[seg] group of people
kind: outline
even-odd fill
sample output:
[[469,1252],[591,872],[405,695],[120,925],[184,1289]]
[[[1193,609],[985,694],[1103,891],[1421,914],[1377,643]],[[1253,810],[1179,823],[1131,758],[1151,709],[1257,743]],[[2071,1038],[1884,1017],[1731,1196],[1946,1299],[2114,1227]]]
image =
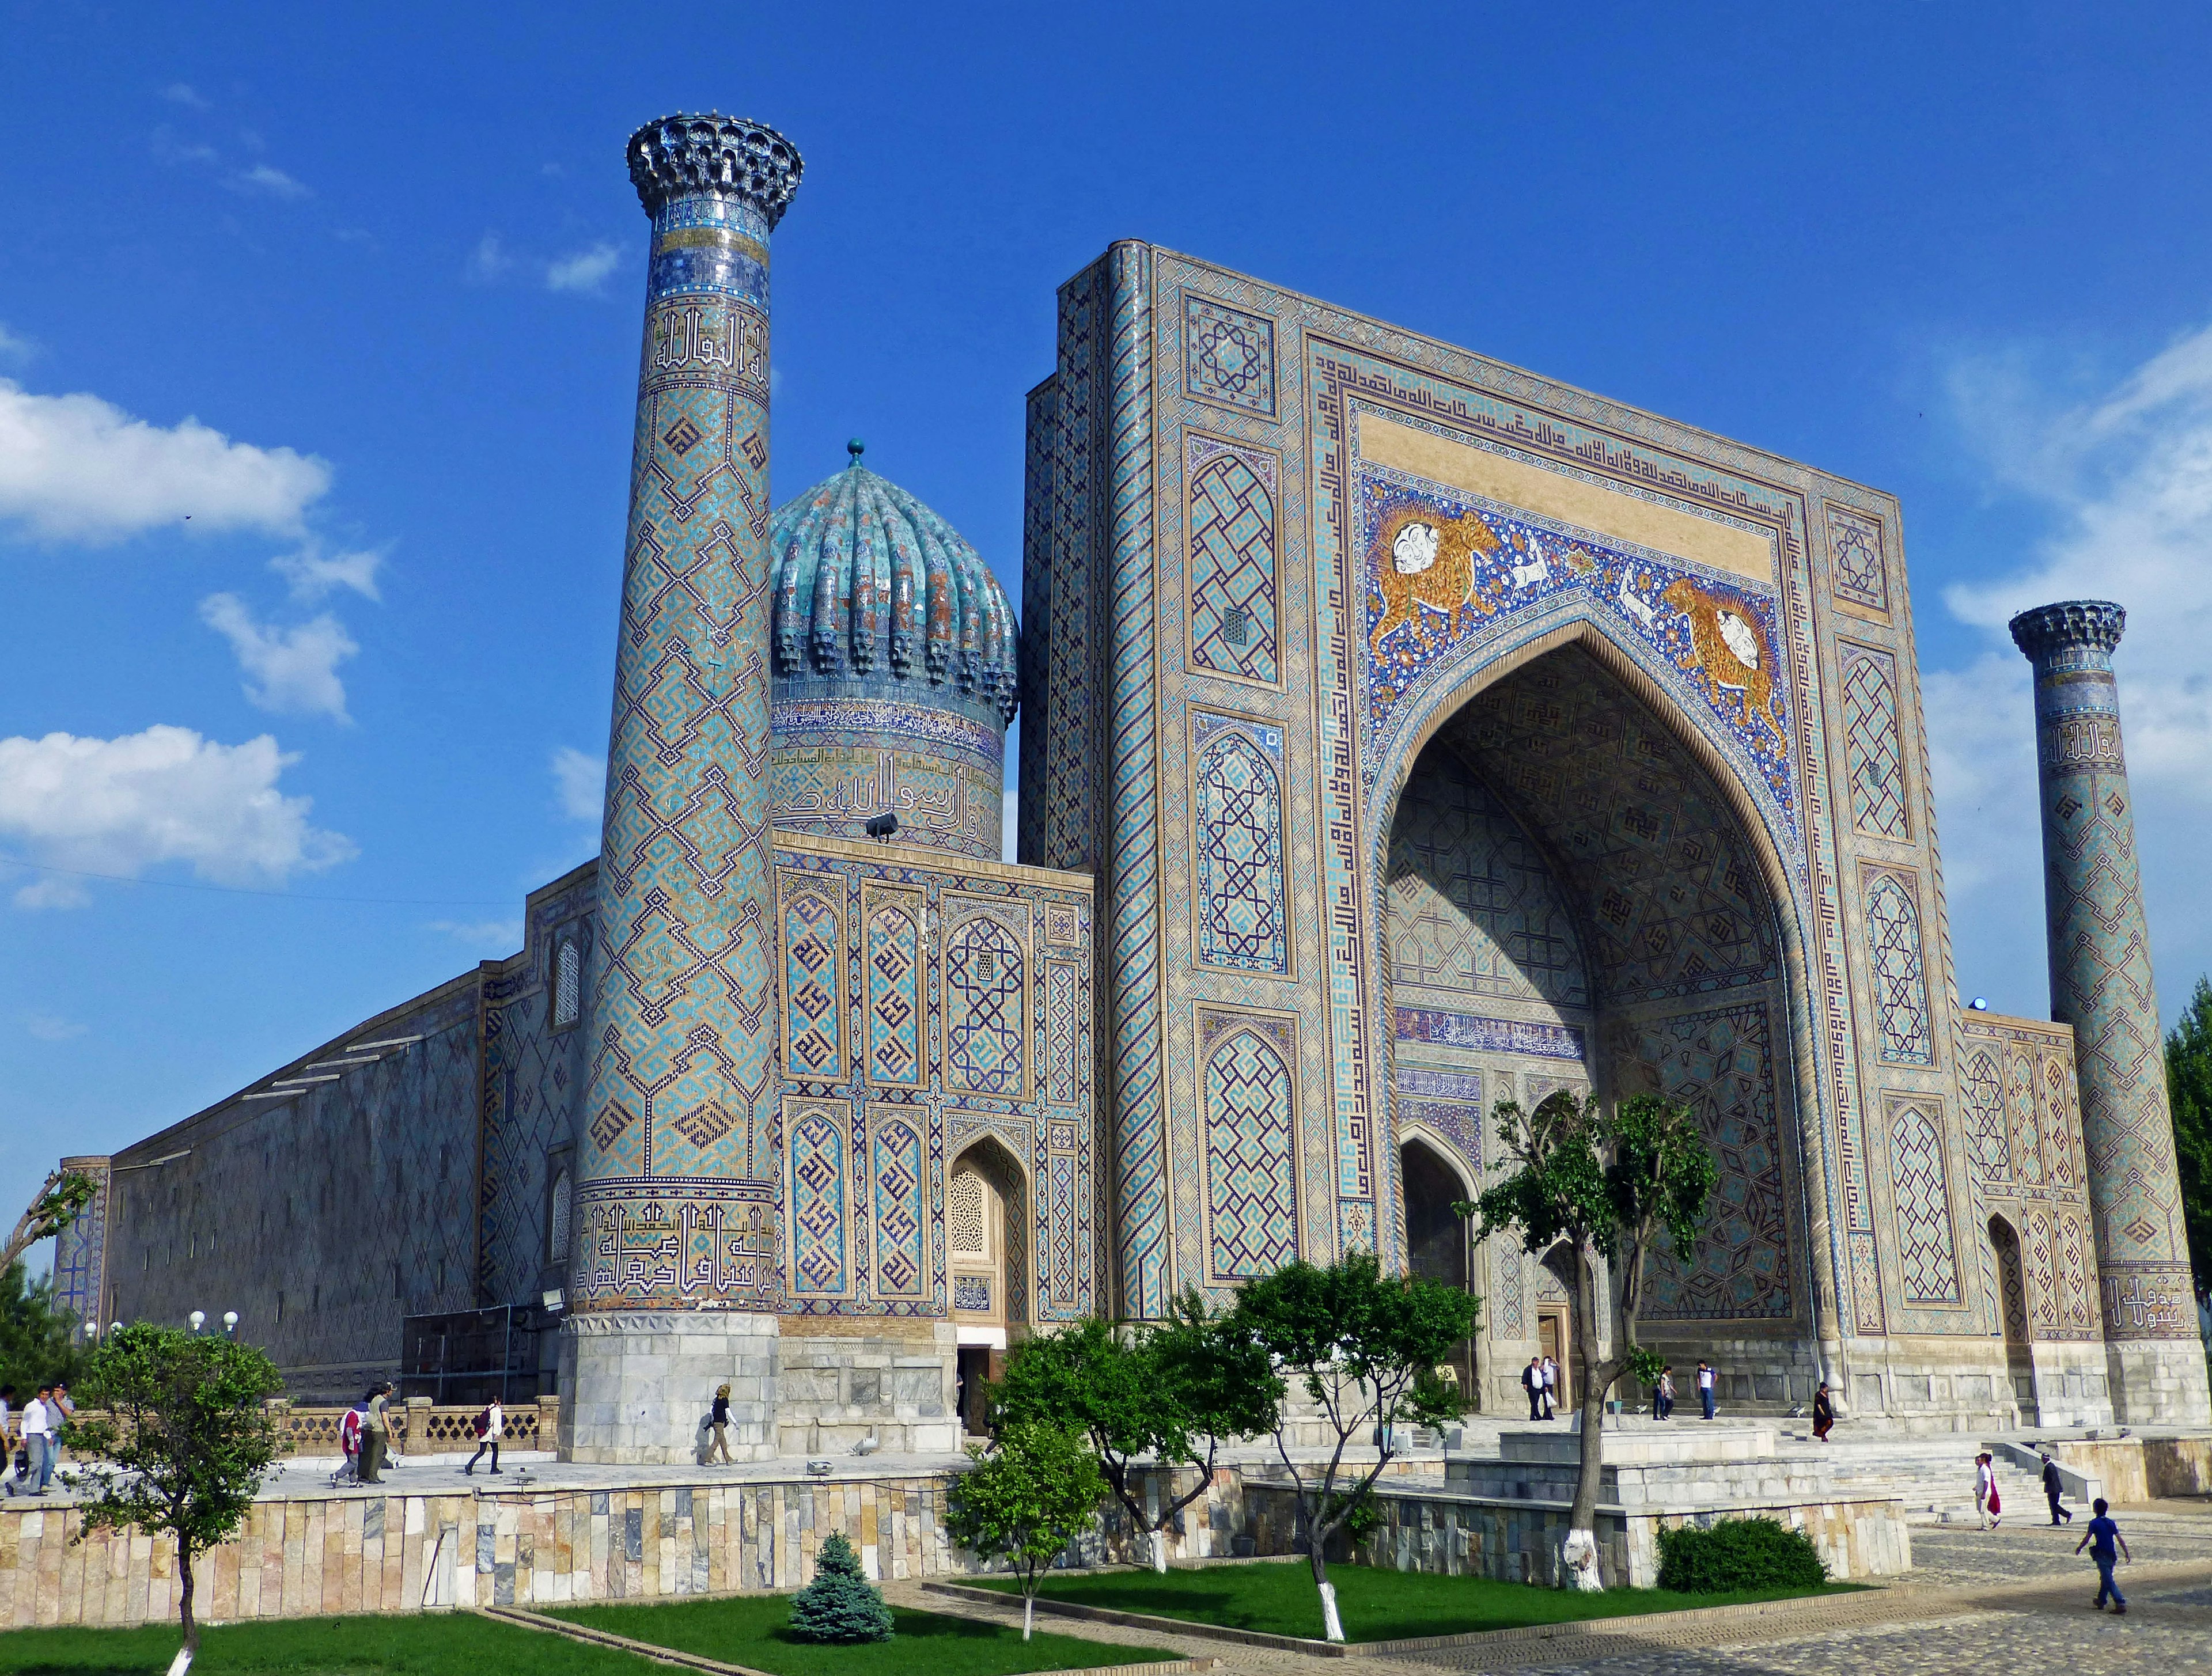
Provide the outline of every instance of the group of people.
[[1522,1375],[1522,1382],[1529,1400],[1531,1420],[1547,1420],[1555,1418],[1559,1378],[1559,1363],[1549,1355],[1535,1355]]
[[[1677,1394],[1671,1364],[1665,1364],[1653,1388],[1653,1418],[1662,1420],[1671,1418],[1675,1405]],[[1717,1416],[1717,1372],[1710,1363],[1702,1360],[1698,1363],[1696,1381],[1703,1418],[1709,1422]]]
[[40,1385],[36,1395],[24,1406],[19,1421],[13,1412],[17,1389],[11,1384],[0,1384],[0,1445],[9,1458],[0,1472],[0,1485],[8,1496],[45,1496],[50,1493],[60,1449],[60,1427],[76,1412],[65,1383],[56,1382]]
[[[381,1470],[390,1456],[391,1423],[388,1409],[396,1388],[390,1381],[373,1384],[341,1419],[339,1438],[345,1460],[335,1479],[336,1482],[370,1485],[382,1483]],[[471,1477],[477,1464],[489,1452],[491,1473],[501,1473],[499,1458],[505,1427],[502,1405],[495,1395],[475,1418],[472,1430],[478,1443],[475,1453],[462,1471]]]

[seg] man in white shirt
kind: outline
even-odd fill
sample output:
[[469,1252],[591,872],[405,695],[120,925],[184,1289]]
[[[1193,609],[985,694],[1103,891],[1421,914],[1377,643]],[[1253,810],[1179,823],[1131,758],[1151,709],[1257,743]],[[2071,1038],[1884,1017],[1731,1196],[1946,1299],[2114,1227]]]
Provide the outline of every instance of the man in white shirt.
[[53,1430],[56,1416],[51,1406],[52,1386],[42,1384],[37,1396],[24,1408],[22,1430],[28,1458],[26,1481],[32,1495],[43,1497],[49,1492],[54,1466],[55,1441]]
[[1698,1367],[1697,1382],[1705,1420],[1711,1421],[1716,1418],[1716,1372],[1710,1363],[1701,1360]]
[[1545,1418],[1555,1418],[1559,1383],[1559,1367],[1554,1358],[1547,1354],[1542,1362],[1542,1373]]

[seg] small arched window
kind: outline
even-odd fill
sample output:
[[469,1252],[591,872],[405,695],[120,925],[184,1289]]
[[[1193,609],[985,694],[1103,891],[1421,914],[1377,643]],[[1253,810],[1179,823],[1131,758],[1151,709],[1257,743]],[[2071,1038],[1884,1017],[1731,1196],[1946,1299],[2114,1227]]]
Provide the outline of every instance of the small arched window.
[[550,1192],[548,1232],[548,1261],[554,1264],[566,1264],[570,1254],[573,1197],[572,1178],[568,1169],[564,1166],[556,1170]]

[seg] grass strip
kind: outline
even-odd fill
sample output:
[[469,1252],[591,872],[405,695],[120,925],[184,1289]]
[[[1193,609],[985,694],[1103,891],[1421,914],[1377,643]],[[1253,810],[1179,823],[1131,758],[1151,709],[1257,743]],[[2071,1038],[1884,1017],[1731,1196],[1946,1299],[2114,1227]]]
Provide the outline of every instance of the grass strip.
[[789,1595],[741,1595],[678,1603],[570,1606],[544,1610],[543,1615],[780,1676],[995,1676],[1176,1661],[1182,1656],[1167,1649],[1126,1646],[1040,1630],[1026,1643],[1016,1628],[894,1606],[895,1637],[885,1643],[831,1646],[795,1641],[787,1633]]
[[[528,1672],[532,1676],[672,1676],[667,1667],[629,1653],[586,1645],[464,1612],[270,1620],[207,1627],[195,1672],[281,1673],[289,1676],[495,1676],[496,1673]],[[123,1629],[66,1628],[25,1629],[0,1632],[1,1676],[162,1676],[181,1639],[177,1624],[167,1623]]]
[[[1856,1592],[1859,1585],[1832,1584],[1818,1589],[1778,1589],[1693,1595],[1657,1589],[1614,1588],[1598,1593],[1568,1591],[1488,1579],[1340,1565],[1329,1568],[1348,1641],[1389,1641]],[[1039,1598],[1279,1636],[1319,1639],[1324,1632],[1320,1604],[1307,1561],[1302,1560],[1179,1568],[1162,1576],[1146,1569],[1052,1575],[1042,1582]],[[1018,1594],[1018,1584],[1007,1580],[977,1577],[961,1580],[971,1585]]]

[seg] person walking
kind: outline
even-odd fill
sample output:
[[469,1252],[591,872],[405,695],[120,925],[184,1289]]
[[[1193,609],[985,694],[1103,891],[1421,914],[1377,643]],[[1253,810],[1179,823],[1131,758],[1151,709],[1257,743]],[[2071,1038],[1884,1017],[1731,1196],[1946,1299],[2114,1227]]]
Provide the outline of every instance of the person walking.
[[2002,1503],[1994,1471],[1993,1456],[1987,1451],[1976,1456],[1976,1502],[1984,1530],[1995,1529],[2001,1521]]
[[1812,1403],[1813,1434],[1816,1441],[1825,1443],[1835,1422],[1833,1406],[1827,1384],[1823,1381],[1818,1387]]
[[730,1383],[725,1382],[717,1388],[710,1413],[710,1421],[714,1439],[714,1448],[723,1463],[734,1464],[726,1439],[729,1417]]
[[1540,1357],[1533,1354],[1522,1375],[1522,1382],[1528,1397],[1531,1421],[1538,1421],[1545,1418],[1542,1412],[1543,1375]]
[[1665,1420],[1668,1416],[1673,1392],[1670,1368],[1663,1367],[1653,1388],[1653,1416],[1656,1420]]
[[1697,1383],[1705,1421],[1712,1421],[1716,1417],[1716,1372],[1709,1363],[1701,1359],[1698,1365]]
[[2124,1556],[2130,1564],[2132,1557],[2109,1513],[2107,1502],[2100,1497],[2093,1502],[2094,1516],[2075,1552],[2077,1556],[2087,1546],[2100,1572],[2100,1586],[2093,1606],[2102,1611],[2109,1594],[2117,1615],[2124,1615],[2128,1607],[2112,1571],[2118,1557]]
[[347,1409],[340,1420],[339,1435],[343,1459],[341,1466],[333,1479],[333,1484],[356,1484],[360,1482],[361,1454],[367,1403],[365,1398]]
[[386,1403],[387,1384],[370,1385],[365,1395],[366,1409],[362,1426],[359,1481],[363,1484],[381,1483],[381,1468],[389,1448],[389,1430]]
[[2069,1524],[2073,1515],[2061,1505],[2063,1485],[2059,1469],[2048,1448],[2041,1448],[2041,1480],[2051,1515],[2051,1525],[2057,1528],[2063,1522]]
[[474,1423],[479,1446],[464,1469],[465,1475],[472,1475],[476,1465],[489,1448],[491,1458],[490,1474],[500,1474],[499,1453],[504,1424],[502,1406],[495,1395],[479,1413]]
[[43,1497],[49,1493],[53,1474],[57,1414],[52,1405],[52,1386],[41,1384],[34,1399],[24,1408],[22,1431],[28,1458],[26,1481],[31,1495]]
[[1559,1364],[1553,1357],[1547,1354],[1542,1359],[1544,1417],[1547,1420],[1556,1418],[1556,1407],[1559,1383]]
[[21,1446],[15,1413],[15,1387],[10,1384],[0,1384],[0,1485],[9,1497],[17,1493],[20,1473],[15,1460]]

